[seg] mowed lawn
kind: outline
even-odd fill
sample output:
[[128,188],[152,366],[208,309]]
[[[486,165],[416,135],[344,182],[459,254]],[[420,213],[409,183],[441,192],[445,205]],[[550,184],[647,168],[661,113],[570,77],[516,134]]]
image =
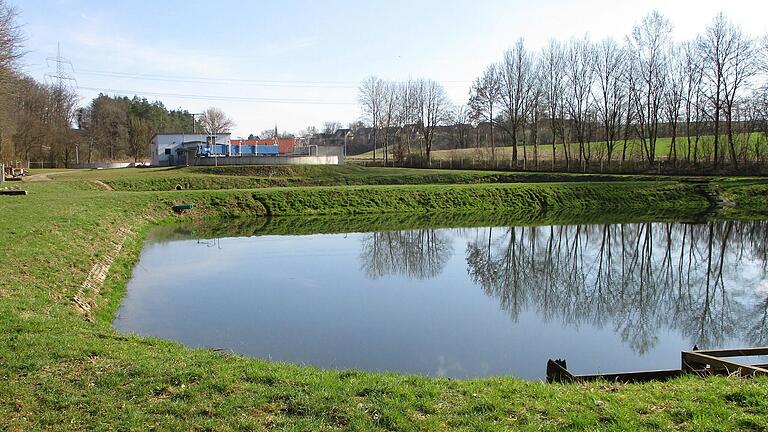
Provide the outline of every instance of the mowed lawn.
[[[596,383],[568,385],[524,381],[511,377],[458,380],[352,370],[325,370],[185,347],[174,342],[119,333],[110,326],[147,231],[154,225],[179,218],[170,211],[170,205],[190,201],[196,208],[186,217],[194,219],[225,215],[280,214],[362,213],[385,216],[389,229],[397,229],[397,215],[448,214],[452,208],[482,209],[494,216],[513,206],[521,210],[503,223],[568,222],[557,214],[547,219],[540,208],[562,206],[574,220],[585,222],[607,213],[602,203],[610,202],[618,210],[627,201],[626,214],[637,214],[644,209],[701,210],[707,203],[694,186],[663,180],[533,184],[328,185],[321,187],[267,187],[259,189],[233,189],[180,191],[143,189],[116,190],[109,183],[154,186],[149,177],[175,183],[198,176],[202,186],[225,174],[156,169],[71,172],[11,185],[29,190],[29,196],[0,196],[0,360],[0,430],[356,430],[384,431],[435,430],[712,430],[768,430],[768,379],[706,378],[685,377],[670,381],[641,384]],[[766,184],[754,179],[724,181],[716,186],[736,202],[747,199],[754,208],[765,208]],[[112,262],[104,284],[98,283],[99,264]],[[400,171],[355,171],[359,176],[390,175]],[[360,229],[333,218],[335,229]],[[272,177],[310,174],[272,172]],[[263,177],[243,175],[251,182]]]

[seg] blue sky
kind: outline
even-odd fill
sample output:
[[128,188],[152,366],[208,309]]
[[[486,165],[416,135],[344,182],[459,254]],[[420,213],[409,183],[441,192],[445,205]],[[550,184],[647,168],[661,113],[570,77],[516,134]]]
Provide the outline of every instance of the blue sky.
[[24,69],[40,81],[55,68],[46,58],[56,55],[57,43],[61,44],[62,54],[72,62],[83,105],[101,90],[142,95],[163,101],[170,108],[182,107],[196,113],[209,106],[222,107],[236,122],[235,136],[275,127],[294,132],[309,125],[321,126],[324,120],[353,121],[360,115],[356,106],[357,84],[369,74],[391,79],[426,77],[442,82],[457,105],[466,102],[469,83],[520,36],[532,50],[542,47],[549,38],[565,39],[587,33],[596,39],[611,36],[621,40],[645,14],[656,8],[673,21],[676,39],[692,38],[721,10],[755,36],[768,32],[767,2],[738,0],[617,1],[601,0],[576,1],[546,0],[531,2],[513,0],[443,1],[198,1],[15,0],[27,35]]

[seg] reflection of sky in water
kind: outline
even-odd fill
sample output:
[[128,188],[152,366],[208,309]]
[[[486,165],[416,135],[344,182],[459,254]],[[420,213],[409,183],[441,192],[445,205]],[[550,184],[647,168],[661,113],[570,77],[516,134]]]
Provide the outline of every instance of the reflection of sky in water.
[[[711,281],[706,285],[710,239],[706,226],[665,225],[649,225],[448,229],[327,235],[238,237],[209,240],[183,240],[146,244],[115,322],[117,329],[181,341],[189,345],[230,349],[238,353],[323,367],[386,370],[441,376],[464,377],[510,374],[533,379],[542,379],[547,358],[567,357],[570,370],[580,373],[679,367],[679,353],[693,345],[748,346],[765,333],[760,314],[768,289],[755,233],[744,235],[744,225],[733,223],[729,230],[716,223],[712,240]],[[608,260],[606,244],[611,243],[612,256]],[[667,252],[668,232],[671,236],[672,249]],[[726,246],[720,267],[722,238]]]

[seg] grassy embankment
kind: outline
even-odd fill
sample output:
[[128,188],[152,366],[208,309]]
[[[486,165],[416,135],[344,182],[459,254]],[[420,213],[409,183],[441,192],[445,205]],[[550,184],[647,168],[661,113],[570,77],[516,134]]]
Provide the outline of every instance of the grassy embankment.
[[[168,341],[120,334],[111,328],[111,322],[147,230],[154,224],[173,217],[168,208],[172,203],[193,202],[197,205],[189,217],[232,215],[278,215],[367,214],[364,224],[390,229],[414,225],[454,224],[459,211],[495,211],[492,216],[473,216],[477,222],[510,223],[610,221],[612,215],[642,220],[676,216],[701,217],[715,195],[761,212],[768,208],[767,186],[758,181],[728,181],[707,185],[667,182],[643,182],[339,187],[201,191],[110,191],[92,182],[132,177],[132,171],[100,171],[53,176],[58,180],[23,183],[31,195],[24,197],[0,197],[4,223],[0,224],[0,373],[0,429],[18,430],[83,429],[280,429],[305,430],[336,429],[385,430],[505,429],[619,429],[756,430],[768,428],[768,380],[682,378],[667,383],[558,385],[526,382],[509,377],[461,381],[358,371],[329,371],[186,348]],[[362,228],[349,220],[317,218],[310,223],[286,218],[278,230],[299,226],[306,232],[342,231]],[[106,283],[83,288],[83,281],[93,280],[94,264],[116,257]],[[79,297],[90,311],[77,306],[72,298]]]
[[168,191],[180,186],[184,189],[240,189],[295,186],[381,185],[466,184],[499,183],[522,183],[605,181],[659,181],[672,180],[671,177],[648,175],[618,175],[551,173],[533,173],[394,168],[366,168],[352,164],[341,166],[242,166],[100,170],[79,171],[56,176],[60,180],[88,180],[83,187],[132,191]]

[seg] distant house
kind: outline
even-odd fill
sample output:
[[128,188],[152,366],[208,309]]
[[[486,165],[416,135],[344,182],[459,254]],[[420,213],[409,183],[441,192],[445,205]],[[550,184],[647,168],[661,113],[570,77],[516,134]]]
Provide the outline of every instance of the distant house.
[[189,154],[191,153],[192,157],[200,153],[217,154],[228,155],[231,133],[222,133],[212,136],[205,134],[165,133],[158,133],[153,136],[150,144],[152,166],[168,166],[183,165],[188,163]]

